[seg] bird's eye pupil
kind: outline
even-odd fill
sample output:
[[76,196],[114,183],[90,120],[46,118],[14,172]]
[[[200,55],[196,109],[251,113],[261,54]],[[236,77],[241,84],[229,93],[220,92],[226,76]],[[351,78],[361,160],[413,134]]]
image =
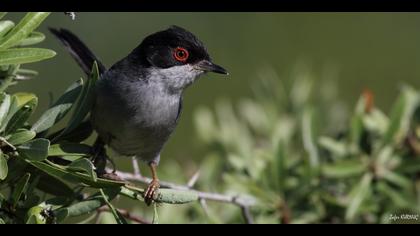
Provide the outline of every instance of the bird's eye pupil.
[[188,51],[184,48],[180,47],[177,47],[175,50],[174,56],[176,60],[181,61],[179,62],[184,62],[188,59],[189,55]]

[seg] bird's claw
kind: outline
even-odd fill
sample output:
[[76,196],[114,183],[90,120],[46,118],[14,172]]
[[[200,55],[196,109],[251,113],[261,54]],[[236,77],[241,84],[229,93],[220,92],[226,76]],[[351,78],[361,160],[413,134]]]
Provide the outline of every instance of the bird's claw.
[[148,186],[144,194],[144,199],[147,205],[150,205],[157,196],[157,195],[160,185],[158,180],[152,180]]

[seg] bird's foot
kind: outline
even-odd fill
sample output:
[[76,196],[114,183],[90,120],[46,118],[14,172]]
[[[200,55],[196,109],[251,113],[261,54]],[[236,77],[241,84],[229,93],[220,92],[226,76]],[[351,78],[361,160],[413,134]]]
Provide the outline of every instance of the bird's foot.
[[148,186],[145,192],[144,193],[144,199],[146,204],[149,205],[154,201],[157,196],[158,191],[160,186],[159,181],[158,179],[153,179]]

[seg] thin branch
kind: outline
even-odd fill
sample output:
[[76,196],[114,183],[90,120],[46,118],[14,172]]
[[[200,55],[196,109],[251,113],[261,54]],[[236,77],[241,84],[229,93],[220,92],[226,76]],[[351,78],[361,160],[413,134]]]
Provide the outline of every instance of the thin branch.
[[[118,212],[120,214],[125,218],[137,223],[142,224],[151,224],[151,222],[139,216],[135,215],[124,209],[116,209]],[[110,212],[111,210],[108,206],[104,206],[97,209],[98,214],[102,213],[103,212]]]
[[[244,218],[247,223],[253,223],[252,215],[250,214],[249,207],[254,205],[254,200],[248,199],[238,196],[224,195],[224,194],[205,192],[195,190],[188,186],[176,184],[170,182],[160,181],[160,186],[163,188],[168,188],[177,190],[194,191],[197,193],[199,200],[203,206],[202,200],[214,201],[219,202],[232,204],[236,205],[240,207]],[[116,171],[115,174],[123,180],[127,181],[131,181],[145,184],[149,184],[152,179],[142,176],[137,176],[134,174],[120,171]],[[189,182],[195,183],[197,177],[195,177],[196,173],[190,180]]]

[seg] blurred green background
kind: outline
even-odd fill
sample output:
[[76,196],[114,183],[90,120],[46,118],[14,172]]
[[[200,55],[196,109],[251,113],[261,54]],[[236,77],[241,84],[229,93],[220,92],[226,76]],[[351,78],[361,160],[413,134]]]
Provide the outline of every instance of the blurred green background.
[[[58,54],[55,59],[36,64],[31,67],[41,72],[37,79],[20,84],[14,90],[35,92],[40,98],[39,113],[48,106],[50,91],[56,97],[73,81],[84,75],[77,65],[63,49],[59,42],[47,32],[47,27],[59,27],[68,28],[81,37],[105,64],[109,66],[126,55],[149,34],[174,24],[184,27],[197,35],[205,44],[214,60],[228,69],[230,73],[229,79],[213,74],[208,75],[186,91],[183,115],[175,134],[168,144],[162,156],[163,160],[169,156],[190,158],[201,154],[194,143],[194,133],[192,129],[192,111],[199,105],[211,105],[216,100],[223,98],[236,99],[250,95],[252,81],[258,79],[258,71],[267,66],[276,70],[280,76],[286,80],[297,62],[304,62],[319,77],[325,76],[333,70],[339,85],[340,97],[353,104],[364,88],[369,88],[374,92],[377,105],[387,111],[403,80],[415,87],[419,85],[420,71],[420,13],[157,13],[101,13],[79,12],[75,21],[61,13],[52,14],[41,27],[41,32],[47,33],[47,39],[39,46],[54,49]],[[8,17],[17,21],[24,13],[12,13]]]

